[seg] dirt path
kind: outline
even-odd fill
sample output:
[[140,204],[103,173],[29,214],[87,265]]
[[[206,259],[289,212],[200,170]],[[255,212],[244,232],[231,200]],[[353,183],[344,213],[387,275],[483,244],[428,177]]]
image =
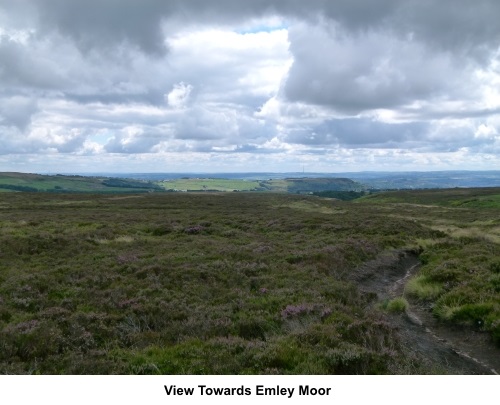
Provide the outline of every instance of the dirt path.
[[[436,370],[437,374],[445,373],[454,374],[498,374],[500,370],[500,349],[493,345],[488,335],[482,332],[460,327],[452,327],[437,321],[432,315],[429,308],[415,301],[410,301],[410,308],[405,315],[388,315],[389,321],[395,326],[404,345],[410,353],[424,362],[429,370]],[[373,302],[378,302],[403,295],[406,283],[410,277],[418,271],[420,263],[416,254],[404,251],[385,252],[372,261],[366,263],[355,271],[351,279],[357,283],[361,291],[370,294],[376,294],[377,299]]]

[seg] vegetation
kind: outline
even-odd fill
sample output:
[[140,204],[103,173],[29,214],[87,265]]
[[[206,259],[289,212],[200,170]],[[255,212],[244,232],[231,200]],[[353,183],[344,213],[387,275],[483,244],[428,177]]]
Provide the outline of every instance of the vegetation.
[[187,178],[182,178],[180,179],[170,180],[157,183],[163,188],[172,191],[256,191],[260,188],[259,181],[252,181],[236,179]]
[[[287,191],[291,193],[309,193],[334,190],[337,191],[358,191],[364,188],[361,184],[357,183],[352,180],[345,178],[297,178],[293,179],[285,179],[287,186]],[[272,184],[271,180],[270,184]]]
[[381,308],[393,313],[405,313],[409,306],[409,304],[405,297],[396,297],[396,298],[386,301],[382,303]]
[[0,190],[7,191],[30,192],[40,192],[63,193],[73,192],[108,193],[135,193],[155,191],[162,191],[163,189],[154,183],[146,181],[126,179],[120,179],[101,177],[70,176],[58,175],[51,176],[45,175],[18,173],[0,173]]
[[366,195],[367,194],[363,191],[359,192],[355,191],[335,191],[331,190],[333,191],[326,191],[314,192],[313,194],[320,197],[329,198],[333,198],[346,201],[351,201],[362,197]]
[[500,345],[500,188],[477,188],[471,189],[426,190],[390,192],[370,195],[360,200],[381,204],[389,210],[392,206],[400,212],[391,215],[411,219],[435,231],[438,238],[419,240],[419,248],[424,251],[420,256],[423,266],[418,275],[409,281],[405,288],[408,295],[430,304],[434,315],[445,322],[472,327],[489,332],[495,341]]
[[136,180],[116,178],[110,178],[102,180],[101,184],[107,187],[113,187],[127,189],[127,188],[138,189],[157,190],[155,191],[162,190],[162,188],[155,184],[149,182]]
[[[194,175],[178,175],[178,178],[165,174],[171,180],[161,180],[163,175],[158,173],[139,175],[129,174],[133,178],[89,177],[73,175],[45,175],[18,173],[0,173],[0,192],[11,191],[24,191],[117,193],[119,192],[170,191],[263,191],[299,193],[341,192],[336,196],[323,195],[327,197],[348,200],[360,197],[362,192],[395,189],[437,189],[448,188],[443,196],[447,203],[453,204],[452,200],[446,199],[453,187],[491,187],[500,185],[500,171],[489,172],[442,172],[426,173],[420,172],[394,173],[372,172],[342,174],[353,177],[329,177],[316,173],[306,177],[293,177],[283,178],[283,174],[269,173],[249,173],[240,175],[236,174],[227,174],[227,178],[205,178],[202,174]],[[469,205],[480,204],[490,205],[491,201],[476,200],[474,196],[468,201],[460,200],[460,194],[464,189],[455,188],[455,193],[459,197],[456,203]],[[420,194],[419,199],[427,193],[435,204],[432,190],[417,190]],[[492,204],[498,204],[497,200]]]
[[407,285],[407,292],[416,296],[420,299],[432,301],[433,314],[444,321],[471,326],[481,330],[489,331],[495,340],[500,344],[500,278],[498,270],[500,266],[500,252],[499,245],[480,237],[466,237],[452,238],[448,237],[430,247],[422,254],[421,258],[424,264],[420,275]]
[[[265,193],[149,193],[124,195],[31,193],[0,193],[0,373],[86,374],[374,374],[431,373],[425,362],[407,351],[386,317],[405,311],[407,304],[402,298],[387,302],[386,311],[374,305],[375,295],[361,292],[353,280],[361,266],[383,252],[394,248],[421,250],[422,270],[413,283],[418,287],[436,286],[436,293],[412,296],[432,304],[434,313],[444,321],[488,331],[496,339],[500,339],[499,285],[500,264],[498,252],[499,207],[455,203],[472,198],[495,200],[500,190],[470,190],[448,202],[440,192],[425,194],[426,201],[407,192],[376,195],[359,199],[354,203],[293,194]],[[470,235],[456,236],[457,228]]]
[[364,189],[362,185],[349,179],[341,178],[304,178],[272,179],[259,181],[253,180],[209,178],[183,178],[159,182],[157,183],[164,188],[171,191],[266,191],[296,193],[308,193],[319,192],[327,190],[346,191],[359,190]]
[[400,190],[405,189],[417,190],[418,189],[450,189],[458,187],[462,188],[479,187],[500,187],[500,171],[448,171],[426,172],[378,172],[350,173],[349,176],[366,185],[370,188],[383,190],[394,189]]
[[0,173],[0,190],[5,191],[38,192],[81,192],[104,193],[126,193],[172,191],[208,191],[213,192],[222,191],[226,192],[241,191],[265,191],[299,193],[309,193],[328,190],[346,191],[361,190],[363,186],[349,179],[323,178],[277,179],[272,179],[263,181],[234,179],[206,178],[183,178],[172,180],[154,182],[150,181],[120,178],[75,176],[57,175],[52,176],[46,175],[15,173]]
[[366,196],[365,200],[374,203],[402,203],[406,204],[410,203],[415,204],[434,206],[466,208],[492,208],[496,209],[500,208],[500,193],[498,188],[491,187],[489,188],[465,188],[443,189],[390,191],[382,193],[374,193]]

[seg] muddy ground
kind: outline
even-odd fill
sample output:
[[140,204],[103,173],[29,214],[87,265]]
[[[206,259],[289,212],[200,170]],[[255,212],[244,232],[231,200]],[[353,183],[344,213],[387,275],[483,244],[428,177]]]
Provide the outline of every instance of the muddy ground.
[[[487,333],[472,328],[453,326],[440,322],[432,315],[430,306],[407,298],[410,303],[410,307],[405,314],[387,314],[388,321],[395,327],[400,338],[409,355],[424,363],[426,369],[435,374],[498,374],[500,370],[500,349],[494,345]],[[366,263],[351,275],[351,280],[355,282],[364,293],[373,295],[373,305],[403,295],[406,281],[419,270],[420,263],[416,253],[407,251],[391,251],[382,253],[375,259]]]

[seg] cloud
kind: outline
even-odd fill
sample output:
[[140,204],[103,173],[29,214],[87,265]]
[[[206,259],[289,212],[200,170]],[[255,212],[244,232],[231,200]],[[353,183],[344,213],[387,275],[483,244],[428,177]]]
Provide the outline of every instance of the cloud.
[[284,86],[284,93],[289,100],[328,106],[336,110],[354,114],[368,110],[384,108],[397,108],[422,100],[453,98],[461,96],[471,89],[463,79],[471,73],[467,64],[455,59],[448,54],[434,53],[424,45],[411,40],[394,37],[386,33],[372,32],[348,35],[339,28],[323,22],[313,28],[305,24],[299,25],[290,30],[291,51],[294,61]]
[[21,131],[25,131],[32,122],[32,117],[38,110],[37,101],[31,98],[20,96],[13,96],[0,99],[0,126],[5,127],[15,127]]
[[227,167],[244,167],[238,160],[247,164],[249,170],[293,168],[299,163],[331,171],[330,161],[350,168],[377,164],[381,167],[461,167],[498,167],[500,120],[500,25],[496,23],[500,5],[496,0],[426,0],[332,0],[257,0],[239,3],[232,0],[87,0],[0,0],[0,152],[7,168],[29,155],[28,162],[43,162],[44,155],[67,166],[73,156],[75,167],[85,167],[82,158],[102,166],[124,165],[119,155],[144,166],[148,160],[155,170],[169,169],[160,162]]
[[4,89],[22,89],[26,88],[37,89],[58,89],[66,82],[65,78],[61,76],[59,68],[43,46],[30,38],[24,41],[21,41],[9,35],[5,34],[0,36],[0,58],[1,62],[0,71],[0,81],[2,82]]
[[489,58],[492,52],[497,50],[500,37],[500,26],[495,23],[496,17],[500,12],[500,3],[494,0],[481,0],[473,2],[464,0],[424,1],[413,0],[404,2],[395,12],[390,22],[395,30],[412,34],[417,41],[425,43],[441,52],[451,52],[466,58],[474,58],[483,62]]
[[123,153],[127,154],[146,153],[150,153],[154,147],[160,143],[163,139],[168,139],[169,135],[168,127],[163,129],[157,127],[150,128],[143,126],[127,126],[116,133],[104,146],[105,152],[114,153]]
[[161,25],[162,19],[169,8],[169,2],[145,0],[139,2],[134,0],[88,0],[84,1],[66,0],[36,0],[40,30],[42,34],[50,34],[55,30],[73,40],[81,50],[86,51],[97,48],[108,50],[117,46],[133,46],[153,55],[162,56],[166,51]]
[[373,147],[396,148],[403,144],[408,144],[424,140],[424,136],[428,131],[429,124],[420,122],[402,123],[387,123],[365,118],[349,118],[324,121],[311,131],[299,131],[291,134],[287,139],[289,142],[315,146],[341,145],[339,146],[354,148],[359,146],[366,147]]
[[491,47],[498,43],[500,32],[496,19],[500,10],[500,4],[495,0],[478,0],[472,3],[467,0],[422,1],[418,0],[379,0],[375,2],[363,0],[339,0],[335,1],[313,0],[306,2],[295,0],[254,0],[250,2],[235,2],[231,0],[144,0],[139,2],[134,0],[88,0],[84,2],[77,0],[22,0],[14,2],[3,0],[0,5],[11,17],[13,25],[24,19],[32,23],[35,19],[43,34],[56,30],[69,37],[84,48],[97,47],[107,47],[118,44],[131,44],[153,54],[161,54],[165,52],[164,32],[169,30],[168,24],[175,30],[182,24],[236,24],[270,15],[280,15],[291,18],[313,21],[320,15],[340,24],[347,30],[360,32],[388,28],[397,34],[412,33],[420,41],[432,43],[441,48],[461,48],[476,54],[478,44],[481,49]]
[[171,108],[177,109],[181,109],[186,107],[189,101],[190,95],[194,87],[183,82],[179,83],[174,85],[172,90],[166,95],[166,100],[168,104]]

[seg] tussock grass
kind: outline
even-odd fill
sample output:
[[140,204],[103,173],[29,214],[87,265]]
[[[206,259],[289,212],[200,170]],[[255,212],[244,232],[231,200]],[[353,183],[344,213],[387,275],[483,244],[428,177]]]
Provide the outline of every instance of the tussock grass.
[[475,238],[484,239],[491,242],[499,244],[500,242],[500,226],[490,226],[484,225],[480,227],[474,226],[461,227],[451,224],[448,225],[441,225],[433,226],[432,228],[445,233],[454,238]]
[[390,312],[395,313],[402,313],[406,312],[409,307],[409,304],[405,297],[397,297],[387,302],[386,306],[385,304],[385,309]]
[[413,278],[406,284],[405,291],[408,294],[422,300],[429,300],[437,298],[442,292],[442,286],[435,282],[434,282],[428,277],[424,275],[420,275]]

